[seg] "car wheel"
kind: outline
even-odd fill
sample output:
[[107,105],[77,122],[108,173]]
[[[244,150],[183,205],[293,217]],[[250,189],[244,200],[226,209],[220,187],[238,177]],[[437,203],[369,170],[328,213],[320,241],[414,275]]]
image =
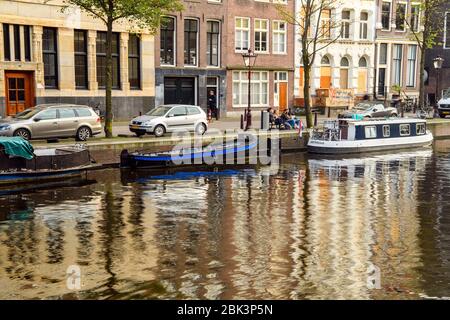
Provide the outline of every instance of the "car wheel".
[[196,134],[200,135],[204,135],[207,130],[206,125],[203,123],[199,123],[201,124],[198,124],[195,130]]
[[163,125],[157,125],[154,130],[154,134],[156,137],[160,137],[164,136],[164,135],[166,131]]
[[76,135],[76,140],[79,141],[85,141],[89,139],[92,135],[92,133],[89,127],[83,126],[78,129]]
[[31,135],[29,131],[26,129],[17,129],[14,133],[13,135],[17,137],[21,137],[26,140],[30,140],[31,139]]

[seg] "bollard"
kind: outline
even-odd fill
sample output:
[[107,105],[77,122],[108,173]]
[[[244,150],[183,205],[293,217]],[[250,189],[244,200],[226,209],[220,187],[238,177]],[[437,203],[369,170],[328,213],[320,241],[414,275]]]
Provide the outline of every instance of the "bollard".
[[240,118],[241,116],[240,123],[240,129],[243,130],[244,128],[244,115],[241,114]]
[[314,127],[317,127],[318,123],[318,113],[316,112],[314,112]]

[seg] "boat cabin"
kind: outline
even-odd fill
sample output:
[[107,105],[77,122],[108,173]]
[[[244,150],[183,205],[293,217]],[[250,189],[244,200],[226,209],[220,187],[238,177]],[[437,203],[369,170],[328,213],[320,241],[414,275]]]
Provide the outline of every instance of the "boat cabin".
[[314,140],[321,140],[340,141],[342,140],[353,141],[373,139],[382,139],[410,137],[426,135],[427,131],[427,127],[426,120],[420,119],[404,118],[388,119],[385,118],[381,119],[359,120],[350,119],[330,120],[324,121],[323,132],[319,132],[319,137],[314,134]]

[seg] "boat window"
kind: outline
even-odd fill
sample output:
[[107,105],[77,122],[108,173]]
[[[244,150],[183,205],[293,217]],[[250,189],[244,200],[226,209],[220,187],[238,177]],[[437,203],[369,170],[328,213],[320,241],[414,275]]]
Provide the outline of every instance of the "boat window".
[[187,107],[188,111],[188,115],[194,115],[199,114],[201,113],[199,109],[195,107]]
[[375,126],[366,126],[365,129],[365,135],[366,139],[372,138],[376,138],[377,136],[377,131]]
[[390,125],[384,125],[383,128],[383,137],[390,137]]
[[409,136],[410,134],[410,125],[408,124],[401,124],[400,127],[400,135],[403,136]]
[[426,133],[426,127],[425,123],[418,123],[416,126],[416,134],[419,135],[425,135]]

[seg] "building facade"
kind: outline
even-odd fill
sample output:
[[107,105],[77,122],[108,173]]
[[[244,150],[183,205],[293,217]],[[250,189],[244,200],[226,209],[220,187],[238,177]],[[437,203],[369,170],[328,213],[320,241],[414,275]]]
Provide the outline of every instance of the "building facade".
[[[97,106],[104,111],[106,43],[106,29],[100,21],[93,19],[73,7],[62,13],[63,1],[52,1],[44,2],[36,0],[18,1],[0,1],[0,116],[13,115],[37,104],[46,103],[75,103]],[[127,25],[119,24],[114,27],[113,54],[113,111],[115,119],[127,119],[145,112],[154,106],[155,87],[154,82],[154,37],[144,33],[131,33]]]
[[227,41],[224,50],[227,56],[227,114],[232,115],[242,114],[248,105],[248,73],[242,55],[250,49],[257,54],[255,65],[251,73],[251,104],[253,112],[271,107],[282,111],[293,105],[294,71],[294,26],[281,18],[277,5],[286,6],[287,10],[294,12],[294,0],[228,0],[227,22],[228,20]]
[[226,108],[226,56],[222,47],[227,43],[226,32],[226,20],[227,0],[202,0],[198,1],[184,1],[184,12],[166,16],[155,39],[155,67],[156,105],[167,104],[187,104],[198,105],[206,110],[208,93],[214,91],[217,101],[216,103],[222,115]]
[[420,1],[411,0],[377,0],[376,47],[375,93],[378,98],[385,98],[390,99],[397,94],[395,87],[401,88],[403,98],[417,99],[419,95],[419,78],[420,54],[418,44],[409,30],[413,29],[420,32]]
[[[443,31],[438,35],[437,42],[438,44],[433,48],[426,51],[425,66],[426,75],[425,76],[425,87],[428,103],[433,104],[442,97],[442,91],[450,88],[450,3],[443,3],[443,9],[437,14],[439,15],[436,20],[439,25],[438,30]],[[433,65],[433,60],[439,56],[444,59],[442,69],[440,70],[439,85],[437,82],[437,71]],[[436,91],[438,91],[438,96],[436,100]]]
[[[322,42],[318,47],[325,47],[317,52],[311,74],[311,94],[314,99],[319,89],[331,91],[330,96],[337,93],[343,94],[349,98],[347,103],[352,104],[354,100],[361,99],[372,94],[373,90],[374,64],[374,48],[376,13],[375,1],[370,0],[361,1],[344,1],[331,8],[325,8],[321,13],[321,18],[318,25],[316,17],[312,18],[313,26],[311,32],[314,36],[316,28],[328,28],[327,32],[320,33]],[[303,67],[301,59],[301,31],[296,33],[295,76],[295,90],[296,104],[302,105],[304,83],[303,78]],[[296,0],[296,11],[299,16],[303,0]]]

